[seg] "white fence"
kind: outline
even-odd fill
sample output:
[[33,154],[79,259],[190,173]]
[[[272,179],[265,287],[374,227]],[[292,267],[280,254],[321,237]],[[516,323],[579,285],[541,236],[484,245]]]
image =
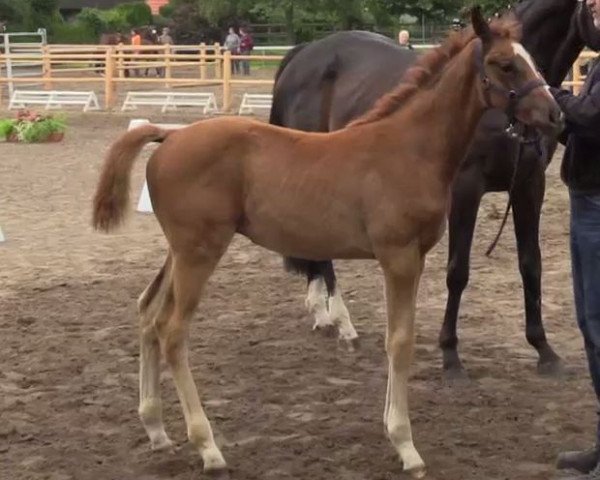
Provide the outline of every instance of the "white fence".
[[[45,29],[41,28],[36,32],[0,33],[0,53],[7,56],[4,63],[0,65],[0,75],[10,79],[14,78],[33,77],[38,78],[43,76],[44,65],[43,62],[43,48],[47,43],[47,34]],[[8,82],[9,96],[12,96],[14,89],[14,82]],[[27,55],[29,58],[22,60],[14,59],[13,55]],[[40,83],[31,81],[33,83],[27,83],[28,86],[37,85]],[[19,86],[25,86],[21,82]],[[34,41],[26,41],[32,39]]]

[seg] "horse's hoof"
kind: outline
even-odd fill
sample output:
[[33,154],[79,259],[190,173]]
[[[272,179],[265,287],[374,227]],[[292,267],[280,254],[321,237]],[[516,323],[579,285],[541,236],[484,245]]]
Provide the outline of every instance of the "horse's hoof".
[[538,361],[537,367],[538,375],[546,377],[563,377],[566,373],[564,362],[558,357],[550,361]]
[[444,380],[450,385],[461,385],[469,383],[470,379],[468,374],[462,366],[455,367],[445,368],[443,372]]
[[315,325],[313,328],[314,331],[317,331],[321,333],[324,337],[329,338],[335,338],[337,335],[337,328],[335,325],[331,324],[326,324],[322,326]]

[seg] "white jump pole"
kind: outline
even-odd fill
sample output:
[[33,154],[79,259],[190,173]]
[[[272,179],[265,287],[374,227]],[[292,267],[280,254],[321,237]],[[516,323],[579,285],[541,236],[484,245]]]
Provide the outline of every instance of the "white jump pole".
[[[144,183],[139,199],[137,207],[137,211],[143,213],[153,213],[149,192],[146,179]],[[147,119],[132,119],[129,124],[128,131],[144,125],[152,123]],[[177,129],[185,127],[187,125],[179,124],[154,124],[162,128],[169,129]]]
[[[138,203],[137,208],[137,212],[148,213],[153,213],[153,211],[151,203],[147,183],[145,179],[143,187]],[[151,124],[148,119],[131,119],[127,130],[132,130],[143,125]]]
[[5,242],[5,238],[1,228],[0,229],[0,243]]

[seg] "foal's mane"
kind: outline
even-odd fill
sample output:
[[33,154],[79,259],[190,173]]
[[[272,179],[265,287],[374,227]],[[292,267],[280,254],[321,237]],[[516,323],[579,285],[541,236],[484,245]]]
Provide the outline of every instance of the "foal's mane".
[[[469,28],[458,32],[452,31],[442,45],[425,54],[421,55],[412,67],[407,70],[396,88],[380,98],[370,110],[350,123],[347,127],[352,127],[374,122],[389,116],[403,106],[409,98],[413,97],[418,91],[435,85],[439,79],[445,67],[477,36],[471,26]],[[498,18],[490,21],[490,29],[493,36],[497,38],[504,38],[519,41],[521,34],[520,24],[512,14],[504,18]]]

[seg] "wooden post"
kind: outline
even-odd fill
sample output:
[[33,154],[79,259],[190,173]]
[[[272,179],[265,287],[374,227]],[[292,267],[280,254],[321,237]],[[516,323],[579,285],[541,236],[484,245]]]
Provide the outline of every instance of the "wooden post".
[[[215,71],[214,78],[219,79],[223,78],[222,77],[222,72],[221,67],[222,63],[219,57],[216,57],[214,64],[215,66]],[[217,41],[214,45],[215,53],[215,55],[219,56],[221,53],[221,46]]]
[[106,50],[105,65],[105,109],[110,110],[114,102],[115,86],[114,82],[115,58],[115,50],[113,46]]
[[231,78],[232,66],[231,53],[229,50],[225,50],[223,56],[223,112],[228,113],[231,107]]
[[117,53],[117,62],[116,62],[118,73],[118,77],[120,78],[124,78],[125,76],[124,64],[123,49],[123,43],[119,42],[115,53]]
[[201,42],[200,45],[200,79],[205,81],[207,72],[206,64],[207,60],[206,57],[206,46],[205,42]]
[[166,82],[165,84],[166,88],[170,88],[171,84],[169,80],[172,78],[172,74],[171,59],[172,49],[170,44],[166,44],[164,52],[165,56],[165,74]]
[[42,62],[43,64],[42,69],[42,73],[44,80],[44,90],[52,90],[52,71],[51,56],[50,49],[48,45],[44,45],[42,48]]

